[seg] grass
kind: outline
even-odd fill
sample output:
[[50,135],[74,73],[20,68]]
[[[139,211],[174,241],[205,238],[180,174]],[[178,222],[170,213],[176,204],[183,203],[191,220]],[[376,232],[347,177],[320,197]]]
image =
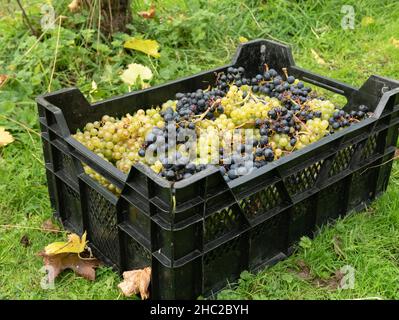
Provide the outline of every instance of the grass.
[[[44,290],[40,288],[42,260],[36,255],[46,244],[64,238],[64,233],[50,234],[39,230],[42,222],[52,216],[48,198],[34,97],[46,91],[51,80],[51,90],[76,84],[92,102],[128,91],[118,75],[127,63],[135,62],[147,65],[153,69],[155,76],[153,85],[227,63],[234,54],[240,35],[252,39],[263,37],[275,39],[292,44],[296,64],[325,75],[359,87],[372,73],[399,79],[399,49],[392,38],[399,34],[399,3],[379,0],[357,1],[237,1],[233,4],[226,0],[196,1],[167,1],[156,1],[158,21],[144,21],[136,17],[129,29],[132,34],[142,34],[161,43],[162,55],[159,60],[122,50],[122,44],[127,35],[117,33],[111,41],[100,38],[102,46],[98,46],[96,28],[88,26],[87,20],[83,14],[70,15],[66,8],[68,1],[53,1],[57,13],[67,16],[59,31],[59,45],[57,50],[58,29],[48,32],[38,44],[23,23],[19,8],[0,9],[0,74],[9,74],[9,79],[0,90],[0,126],[5,126],[16,138],[15,142],[0,150],[0,224],[14,227],[0,227],[0,299],[122,299],[116,287],[119,277],[108,268],[99,268],[96,282],[89,282],[67,271],[57,278],[55,290]],[[244,272],[239,282],[220,294],[218,298],[261,299],[338,299],[376,297],[398,300],[399,262],[399,201],[397,197],[399,178],[399,166],[395,163],[387,192],[365,211],[347,216],[332,226],[323,227],[313,241],[303,240],[293,256],[255,275]],[[355,268],[355,288],[350,290],[333,289],[326,286],[337,284],[333,274],[346,264]],[[342,16],[341,8],[343,4],[355,6],[355,30],[343,30],[340,25]],[[40,7],[45,1],[29,1],[28,12],[35,27],[39,28]],[[135,11],[145,9],[144,2],[137,0],[132,3]],[[32,243],[26,247],[19,242],[24,235]],[[95,80],[98,90],[92,93],[91,84]],[[311,49],[321,57],[323,61],[315,59]],[[374,22],[368,25],[366,17],[372,17]],[[54,78],[50,77],[56,60]]]

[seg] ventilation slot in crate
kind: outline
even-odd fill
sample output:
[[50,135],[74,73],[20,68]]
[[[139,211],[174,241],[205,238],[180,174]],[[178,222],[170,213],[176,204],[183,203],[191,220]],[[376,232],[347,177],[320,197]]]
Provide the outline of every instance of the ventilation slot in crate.
[[103,255],[115,263],[119,260],[119,244],[117,224],[117,216],[116,207],[108,200],[95,190],[88,186],[87,185],[88,193],[87,191],[88,199],[88,215],[87,215],[90,240]]
[[367,141],[364,147],[361,157],[363,160],[370,158],[371,156],[375,154],[377,147],[377,134],[373,134],[375,135],[370,136]]
[[342,172],[348,168],[355,151],[356,147],[352,145],[339,151],[334,160],[330,168],[328,175],[330,177],[332,177]]
[[248,239],[245,235],[241,235],[207,253],[204,257],[204,288],[205,292],[209,292],[209,290],[217,290],[221,288],[229,281],[236,279],[239,275],[241,271],[247,268]]
[[237,207],[233,206],[230,206],[211,215],[205,219],[204,238],[205,242],[210,242],[215,240],[229,233],[233,233],[239,230],[243,222],[243,220]]
[[66,154],[65,151],[60,150],[57,148],[53,147],[54,155],[54,170],[57,172],[62,174],[62,176],[69,180],[77,185],[78,183],[78,178],[76,169],[71,156]]
[[303,236],[312,236],[315,224],[316,216],[316,211],[314,207],[314,201],[313,197],[302,201],[292,207],[291,212],[291,218],[289,224],[289,243],[292,244],[297,241]]
[[275,185],[271,185],[260,191],[240,201],[240,206],[245,215],[251,220],[259,217],[268,213],[273,209],[277,208],[282,202],[282,198],[276,186]]
[[129,270],[142,268],[147,267],[151,265],[151,253],[139,243],[127,235],[125,235],[126,243],[125,241],[126,251],[126,269]]
[[281,231],[286,229],[287,217],[286,212],[283,212],[263,222],[250,231],[250,252],[249,256],[250,264],[250,268],[253,269],[261,265],[281,252],[285,253],[287,249],[287,242],[286,244],[287,233]]
[[78,193],[65,183],[59,180],[59,184],[60,188],[59,197],[61,198],[60,215],[62,220],[71,227],[72,227],[75,232],[79,233],[83,233],[82,222],[82,216],[80,198]]
[[284,179],[285,185],[288,191],[292,196],[296,195],[313,188],[318,177],[324,160],[315,163]]
[[346,211],[346,202],[347,200],[346,189],[349,185],[344,180],[340,180],[328,187],[320,191],[318,198],[317,217],[316,225],[319,227],[324,224],[332,220],[337,219],[341,215],[343,215]]

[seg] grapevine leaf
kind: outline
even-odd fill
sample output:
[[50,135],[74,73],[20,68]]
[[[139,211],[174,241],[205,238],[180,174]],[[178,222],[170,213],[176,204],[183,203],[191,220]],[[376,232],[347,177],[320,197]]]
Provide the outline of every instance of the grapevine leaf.
[[118,286],[124,295],[128,297],[134,294],[140,293],[142,299],[149,299],[149,292],[148,290],[151,277],[151,268],[147,266],[146,268],[123,272],[123,277],[124,279]]
[[129,64],[127,69],[122,72],[121,77],[122,81],[129,85],[135,85],[140,77],[141,81],[146,80],[151,80],[153,76],[151,69],[147,67],[140,64],[132,63],[133,64]]
[[6,131],[4,127],[0,127],[0,147],[3,147],[13,142],[14,141],[14,137],[7,131]]
[[76,234],[72,234],[68,235],[68,242],[55,242],[50,244],[45,247],[45,254],[48,255],[55,255],[63,253],[80,253],[84,251],[87,243],[86,238],[86,231],[82,236],[81,240],[80,237]]
[[147,54],[156,58],[160,58],[160,54],[158,51],[160,46],[158,42],[154,40],[147,40],[136,38],[135,39],[134,37],[129,39],[124,43],[124,47],[130,49],[136,50]]

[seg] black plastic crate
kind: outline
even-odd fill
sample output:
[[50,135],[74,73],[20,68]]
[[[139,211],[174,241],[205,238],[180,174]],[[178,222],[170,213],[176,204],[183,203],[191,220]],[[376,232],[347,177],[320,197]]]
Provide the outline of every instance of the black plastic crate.
[[[166,84],[117,97],[90,105],[77,88],[67,89],[41,96],[37,98],[50,197],[53,207],[67,229],[81,234],[85,229],[96,256],[120,271],[152,266],[151,294],[153,299],[185,299],[211,295],[238,278],[242,270],[255,270],[286,257],[292,250],[292,246],[304,235],[312,236],[318,227],[351,211],[361,209],[386,189],[390,173],[398,134],[399,112],[399,82],[372,75],[360,89],[317,75],[295,66],[289,47],[272,41],[256,40],[240,45],[231,64]],[[173,97],[175,93],[205,88],[214,83],[217,72],[224,71],[230,66],[243,66],[252,75],[258,72],[264,63],[280,71],[285,66],[289,73],[304,81],[347,97],[346,111],[365,103],[373,113],[371,117],[327,137],[236,180],[226,183],[217,168],[209,168],[185,180],[172,184],[156,175],[152,170],[141,164],[134,165],[127,176],[73,139],[69,134],[106,114],[117,117],[159,104]],[[123,191],[118,198],[83,172],[84,162]]]

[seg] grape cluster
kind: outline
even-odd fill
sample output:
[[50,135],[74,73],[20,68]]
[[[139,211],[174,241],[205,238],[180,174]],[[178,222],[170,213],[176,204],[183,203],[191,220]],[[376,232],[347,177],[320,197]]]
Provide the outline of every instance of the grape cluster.
[[[140,158],[138,153],[144,141],[146,135],[154,126],[163,127],[165,124],[160,114],[160,108],[152,108],[145,111],[141,109],[136,112],[133,116],[128,114],[120,119],[104,115],[100,121],[88,122],[81,132],[79,129],[73,137],[105,160],[110,162],[123,172],[128,173],[132,165]],[[111,191],[117,193],[119,192],[116,187],[107,181],[92,169],[84,165],[85,172],[105,186]]]
[[[191,159],[195,158],[196,135],[195,130],[195,125],[193,122],[176,124],[178,123],[171,121],[163,128],[155,127],[146,135],[142,148],[138,152],[143,162],[147,163],[157,173],[168,180],[177,181],[189,177],[195,173],[203,170],[207,167],[205,163],[192,162]],[[166,114],[174,112],[167,108]]]
[[283,69],[286,79],[284,80],[282,75],[279,75],[275,69],[268,69],[267,65],[264,73],[257,73],[254,77],[250,78],[245,77],[245,70],[242,66],[238,68],[228,67],[226,74],[222,73],[219,76],[217,80],[217,86],[220,90],[229,91],[229,86],[233,84],[238,87],[251,86],[252,92],[261,95],[277,98],[278,100],[286,102],[288,106],[293,105],[294,109],[298,107],[296,103],[291,104],[291,100],[303,103],[310,99],[310,92],[313,90],[309,87],[305,87],[304,83],[287,74],[287,70]]
[[[151,167],[154,172],[172,182],[186,179],[210,166],[218,166],[221,173],[227,182],[247,174],[289,153],[299,149],[365,118],[369,111],[367,106],[362,105],[349,113],[336,107],[332,102],[316,95],[302,82],[287,74],[286,68],[281,74],[265,65],[264,72],[248,77],[243,67],[231,67],[217,75],[215,87],[204,90],[199,89],[194,92],[177,93],[174,100],[166,101],[162,106],[145,110],[139,110],[133,115],[128,114],[120,119],[113,118],[106,115],[99,121],[87,123],[82,132],[78,130],[74,137],[88,148],[127,174],[135,162],[139,161]],[[118,194],[119,190],[90,168],[85,166],[86,173],[99,181],[112,191]]]
[[221,90],[216,89],[208,91],[205,91],[199,88],[197,91],[189,93],[177,93],[176,96],[177,103],[176,104],[176,114],[173,115],[173,118],[169,113],[164,116],[165,121],[179,121],[180,119],[188,121],[194,116],[206,112],[205,117],[210,120],[215,120],[216,118],[215,113],[222,114],[223,112],[223,108],[219,106],[219,99],[224,96],[225,93]]

